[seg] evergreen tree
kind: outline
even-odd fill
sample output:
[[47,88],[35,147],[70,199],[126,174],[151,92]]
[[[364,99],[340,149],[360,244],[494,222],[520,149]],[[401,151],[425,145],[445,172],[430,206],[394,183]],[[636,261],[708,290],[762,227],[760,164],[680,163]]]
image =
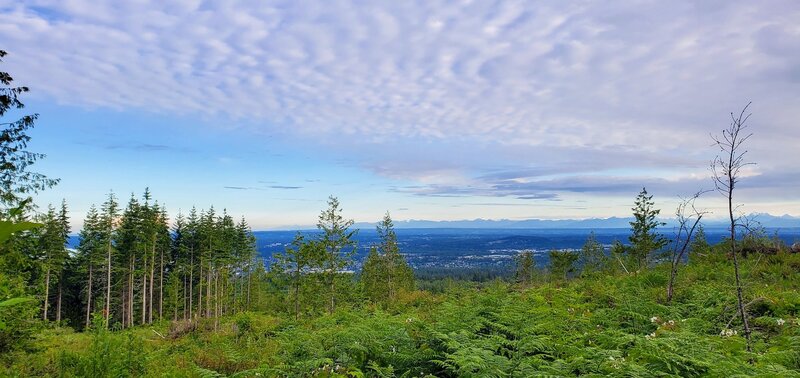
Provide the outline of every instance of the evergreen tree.
[[173,312],[173,320],[177,320],[180,312],[182,319],[187,319],[191,312],[188,308],[190,295],[188,291],[189,285],[189,275],[191,260],[189,259],[188,232],[185,218],[181,212],[177,213],[172,230],[172,236],[169,261],[171,269],[170,270],[169,283],[170,291],[168,295],[171,301]]
[[[113,261],[116,256],[115,240],[117,237],[118,215],[118,204],[112,191],[103,204],[101,209],[102,213],[99,218],[97,226],[97,236],[100,247],[104,250],[105,260],[103,265],[105,272],[105,288],[103,313],[104,321],[104,325],[107,329],[110,322],[112,293],[111,295],[112,283]],[[87,326],[89,320],[87,314]]]
[[56,322],[60,322],[61,318],[61,302],[63,285],[61,281],[63,277],[63,272],[69,256],[66,247],[68,239],[69,229],[68,219],[66,209],[66,204],[63,204],[60,212],[56,211],[55,207],[48,205],[48,211],[39,219],[43,225],[38,239],[39,249],[41,253],[41,263],[44,274],[44,286],[42,319],[47,320],[50,306],[51,286],[54,282],[57,285],[55,318]]
[[237,262],[237,272],[240,279],[239,286],[239,307],[250,310],[250,301],[253,270],[253,262],[256,260],[257,254],[256,240],[250,227],[243,216],[236,227],[235,258]]
[[379,255],[377,246],[371,246],[369,252],[362,265],[360,276],[361,285],[365,295],[375,303],[385,298],[385,294],[388,290],[386,286],[387,282],[382,279],[385,272],[385,260]]
[[569,273],[572,273],[575,269],[575,264],[578,260],[580,256],[575,252],[567,250],[559,251],[561,250],[552,250],[549,252],[550,264],[550,270],[553,277],[557,277],[561,279],[566,279]]
[[290,291],[289,296],[293,309],[295,319],[299,319],[300,314],[303,303],[301,291],[305,277],[310,274],[309,269],[317,262],[321,261],[324,256],[322,251],[320,242],[316,240],[307,240],[302,234],[297,233],[290,246],[285,251],[274,256],[276,262],[273,270],[280,272],[288,277]]
[[82,263],[86,270],[86,306],[84,327],[90,327],[94,291],[95,273],[98,266],[103,266],[102,261],[105,250],[105,246],[103,242],[102,228],[101,219],[96,207],[93,204],[90,208],[84,221],[84,225],[79,234],[78,258]]
[[526,250],[521,252],[515,257],[516,267],[515,278],[516,282],[521,283],[528,286],[533,280],[536,267],[535,262],[534,255],[531,250]]
[[69,262],[70,257],[66,248],[69,238],[70,228],[68,212],[66,201],[65,198],[62,202],[60,210],[58,214],[57,221],[58,231],[61,242],[61,247],[58,254],[58,261],[59,265],[58,276],[58,288],[56,312],[56,323],[60,325],[62,313],[62,304],[64,293],[64,272]]
[[696,254],[703,255],[709,253],[711,248],[707,241],[703,225],[699,224],[693,238],[690,246],[690,250],[692,254]]
[[585,274],[590,274],[603,271],[607,268],[607,258],[603,246],[597,241],[595,233],[591,231],[585,243],[580,250],[580,264]]
[[667,239],[657,232],[657,228],[666,224],[655,219],[661,211],[653,208],[654,204],[651,197],[644,187],[637,197],[633,209],[634,221],[630,222],[632,234],[629,238],[631,245],[629,252],[637,263],[639,269],[646,268],[648,258],[652,253],[661,249],[668,243]]
[[414,280],[413,271],[405,259],[400,253],[395,230],[390,214],[387,212],[377,227],[377,234],[380,239],[380,243],[372,247],[363,265],[361,274],[362,286],[368,297],[375,302],[383,302],[392,303],[396,300],[398,292],[413,290],[414,286]]
[[[37,161],[45,157],[45,155],[28,151],[27,146],[31,138],[27,133],[33,126],[39,114],[26,115],[15,121],[5,122],[0,123],[4,128],[0,133],[0,204],[3,208],[2,215],[7,217],[11,214],[10,209],[25,207],[30,203],[29,196],[56,185],[60,180],[56,179],[51,179],[42,174],[31,171],[27,169]],[[29,90],[27,87],[11,87],[13,79],[7,72],[0,72],[0,82],[3,86],[0,90],[0,117],[3,117],[10,109],[22,109],[24,105],[18,97]],[[7,53],[0,49],[0,63]]]
[[324,251],[324,255],[318,266],[320,270],[324,274],[325,282],[329,292],[329,301],[328,310],[332,314],[336,308],[336,277],[339,272],[350,265],[356,249],[356,243],[353,239],[358,230],[348,230],[354,223],[352,219],[345,220],[341,213],[340,203],[336,197],[331,196],[328,200],[328,209],[322,211],[319,217],[317,227],[321,232],[319,240]]

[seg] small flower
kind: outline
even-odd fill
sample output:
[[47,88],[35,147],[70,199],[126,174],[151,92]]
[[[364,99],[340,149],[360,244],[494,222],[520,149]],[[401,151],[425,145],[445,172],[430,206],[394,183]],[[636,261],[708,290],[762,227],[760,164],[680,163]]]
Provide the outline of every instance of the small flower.
[[654,316],[650,318],[651,323],[656,323],[658,321],[658,317],[656,316]]
[[725,328],[727,329],[723,329],[720,333],[720,336],[725,337],[730,337],[738,334],[738,331]]
[[670,326],[676,325],[675,324],[674,320],[669,320],[668,323]]
[[656,337],[656,333],[654,331],[653,333],[646,335],[645,336],[646,339],[652,339]]
[[785,320],[781,318],[780,318],[776,320],[777,325],[779,326],[783,326],[785,324]]

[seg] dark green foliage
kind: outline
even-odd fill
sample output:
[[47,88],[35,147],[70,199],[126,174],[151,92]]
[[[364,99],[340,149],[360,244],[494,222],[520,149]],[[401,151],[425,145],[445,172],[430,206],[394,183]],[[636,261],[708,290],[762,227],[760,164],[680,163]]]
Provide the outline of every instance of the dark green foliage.
[[553,250],[549,252],[550,266],[550,272],[553,278],[558,279],[566,279],[570,273],[574,272],[576,268],[575,264],[579,260],[580,256],[578,253],[568,250]]
[[342,306],[333,313],[296,320],[279,308],[222,316],[216,329],[213,321],[174,323],[184,328],[172,336],[165,326],[137,327],[119,332],[104,332],[99,317],[97,331],[78,334],[67,332],[43,333],[35,351],[17,356],[0,375],[43,376],[98,376],[140,374],[147,376],[185,376],[278,377],[293,376],[496,377],[561,376],[800,376],[800,302],[799,255],[781,254],[743,261],[743,273],[752,279],[753,303],[750,308],[753,327],[753,354],[744,351],[744,339],[740,334],[720,335],[724,329],[741,329],[736,320],[735,295],[729,290],[732,267],[718,264],[717,255],[697,256],[678,275],[680,289],[669,306],[659,302],[671,267],[664,263],[637,274],[606,274],[551,283],[534,283],[528,288],[496,281],[477,288],[455,283],[438,295],[422,291],[400,292],[391,313],[364,301],[348,307]]
[[515,258],[516,266],[515,281],[524,285],[528,285],[533,282],[536,267],[533,252],[529,250],[520,252]]
[[710,253],[711,249],[706,239],[704,228],[701,223],[699,224],[694,234],[690,247],[691,255],[699,254],[704,255]]
[[336,310],[336,300],[337,296],[336,279],[339,272],[351,265],[356,248],[356,243],[353,238],[357,231],[348,229],[353,225],[353,220],[343,218],[340,203],[336,197],[331,196],[328,200],[328,208],[322,211],[318,219],[317,227],[321,232],[319,239],[320,246],[324,252],[321,260],[316,268],[323,273],[326,288],[329,296],[328,307],[329,314]]
[[653,208],[654,204],[653,200],[644,187],[635,200],[635,205],[633,211],[634,221],[630,223],[632,235],[629,238],[631,245],[628,252],[637,264],[638,269],[643,269],[647,267],[648,261],[652,254],[660,250],[667,245],[668,240],[657,232],[657,228],[666,224],[655,219],[661,211]]
[[392,220],[388,211],[377,227],[377,233],[381,240],[380,244],[372,247],[363,265],[360,277],[362,287],[367,297],[374,302],[379,303],[390,304],[395,302],[399,292],[414,290],[414,280],[413,271],[400,253]]
[[[44,154],[29,152],[27,148],[30,137],[27,133],[33,126],[39,114],[24,115],[17,120],[8,122],[4,120],[0,125],[4,128],[0,132],[0,204],[3,208],[4,215],[8,216],[8,209],[17,208],[30,202],[24,202],[30,195],[58,184],[59,179],[51,179],[42,174],[31,171],[27,169],[37,161],[45,157]],[[18,97],[29,90],[27,87],[11,87],[13,79],[7,72],[0,72],[0,81],[3,85],[0,89],[0,117],[4,116],[10,109],[23,109],[24,105]],[[0,62],[7,53],[0,49]]]
[[608,257],[606,255],[603,246],[597,240],[594,232],[591,232],[585,243],[580,250],[580,257],[579,262],[583,274],[589,275],[601,272],[607,272],[609,265]]
[[312,301],[308,294],[308,288],[319,275],[311,271],[312,267],[323,258],[323,251],[320,242],[313,240],[308,240],[302,235],[298,233],[290,246],[286,248],[285,252],[273,256],[276,262],[272,268],[272,272],[276,275],[281,276],[286,283],[288,292],[287,296],[291,304],[289,311],[294,314],[295,319],[299,318],[301,313],[307,306],[311,305]]
[[94,336],[86,353],[78,354],[68,349],[63,351],[59,356],[58,363],[58,370],[62,376],[89,377],[138,377],[145,374],[147,358],[144,349],[143,340],[131,334],[121,337],[112,334],[105,330],[104,319],[98,315],[95,324]]

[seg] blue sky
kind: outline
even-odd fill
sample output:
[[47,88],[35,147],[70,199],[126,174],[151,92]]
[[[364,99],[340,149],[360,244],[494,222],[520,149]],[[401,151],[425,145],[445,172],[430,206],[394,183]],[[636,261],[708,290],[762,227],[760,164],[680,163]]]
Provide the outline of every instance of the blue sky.
[[[213,205],[246,217],[256,229],[313,224],[328,195],[339,196],[347,214],[358,221],[375,221],[388,209],[396,219],[454,220],[459,219],[589,218],[627,215],[639,189],[646,185],[665,214],[671,214],[678,197],[712,187],[707,166],[716,153],[709,137],[728,125],[729,114],[753,100],[749,157],[758,164],[745,170],[739,197],[745,212],[800,215],[800,125],[800,5],[795,1],[740,1],[496,2],[224,1],[0,1],[0,47],[10,53],[0,67],[32,90],[25,98],[28,111],[40,113],[30,149],[48,154],[35,168],[63,182],[36,198],[40,205],[67,199],[77,226],[91,203],[100,203],[110,189],[124,199],[147,186],[172,212]],[[701,205],[721,216],[724,203],[719,195],[708,193]]]

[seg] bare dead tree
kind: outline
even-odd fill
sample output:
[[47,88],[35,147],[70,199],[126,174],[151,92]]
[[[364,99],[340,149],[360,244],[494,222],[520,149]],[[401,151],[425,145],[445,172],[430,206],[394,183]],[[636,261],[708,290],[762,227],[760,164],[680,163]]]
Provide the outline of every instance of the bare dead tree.
[[695,204],[696,200],[706,191],[701,191],[688,198],[681,199],[681,201],[678,205],[675,213],[678,224],[672,250],[670,278],[667,288],[667,303],[670,303],[674,294],[674,285],[678,272],[679,266],[683,258],[686,254],[694,233],[702,218],[707,212],[702,210],[698,210]]
[[731,112],[731,123],[729,127],[723,130],[721,136],[711,136],[715,143],[720,149],[719,153],[711,165],[716,190],[726,197],[728,202],[728,212],[730,223],[730,246],[734,269],[737,299],[738,312],[743,325],[747,351],[751,352],[751,332],[748,322],[743,299],[743,290],[740,273],[736,239],[736,228],[739,222],[739,218],[733,215],[740,205],[734,206],[733,199],[734,190],[739,180],[742,168],[755,164],[744,160],[747,150],[743,150],[743,145],[753,134],[745,132],[746,122],[752,114],[745,114],[751,103],[747,103],[738,116]]

